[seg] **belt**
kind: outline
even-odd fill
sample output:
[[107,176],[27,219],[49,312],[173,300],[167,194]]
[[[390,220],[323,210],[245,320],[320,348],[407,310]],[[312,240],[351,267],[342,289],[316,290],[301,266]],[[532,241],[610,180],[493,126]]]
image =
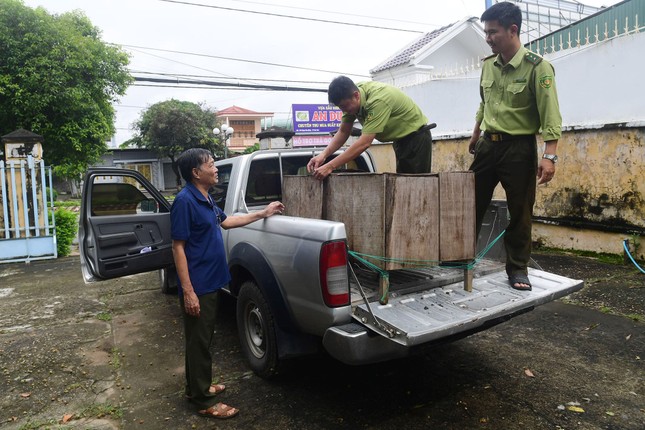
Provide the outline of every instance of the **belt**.
[[484,137],[494,142],[506,141],[523,140],[535,137],[533,135],[513,135],[505,133],[490,133],[484,130]]
[[405,141],[410,138],[418,134],[425,133],[423,132],[428,132],[432,129],[436,127],[436,123],[432,123],[424,125],[417,130],[407,135],[402,138],[394,140],[394,142],[398,142],[399,143]]

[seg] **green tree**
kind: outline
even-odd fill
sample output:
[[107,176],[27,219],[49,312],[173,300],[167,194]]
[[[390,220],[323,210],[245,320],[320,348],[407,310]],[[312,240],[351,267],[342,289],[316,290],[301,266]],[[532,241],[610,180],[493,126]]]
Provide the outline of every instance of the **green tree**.
[[260,146],[259,142],[256,142],[255,144],[251,146],[246,148],[243,152],[245,154],[249,154],[257,151],[260,150]]
[[107,148],[106,142],[114,133],[114,110],[111,104],[123,95],[133,80],[127,69],[129,55],[117,47],[109,45],[100,39],[100,32],[81,11],[76,11],[52,16],[44,8],[31,9],[18,0],[0,0],[0,133],[5,134],[22,127],[44,136],[43,155],[47,162],[55,166],[55,172],[63,177],[76,178],[90,165],[98,161]]
[[212,130],[216,125],[215,112],[200,104],[173,99],[157,103],[147,108],[141,115],[140,119],[134,123],[135,136],[124,144],[147,148],[152,151],[160,157],[168,157],[172,162],[172,168],[176,176],[177,187],[181,187],[181,180],[176,160],[179,154],[188,148],[200,147],[208,149],[218,158],[223,152],[223,147],[218,141]]

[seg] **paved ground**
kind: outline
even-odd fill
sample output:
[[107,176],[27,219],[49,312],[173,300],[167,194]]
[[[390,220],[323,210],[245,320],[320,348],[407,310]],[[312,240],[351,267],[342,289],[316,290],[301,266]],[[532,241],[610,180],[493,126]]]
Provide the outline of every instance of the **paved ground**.
[[242,409],[240,416],[230,421],[215,421],[195,416],[183,397],[182,327],[176,298],[158,293],[156,274],[146,274],[88,286],[82,283],[77,257],[28,264],[0,265],[0,428],[15,429],[57,428],[100,429],[400,429],[611,429],[640,430],[645,428],[645,277],[632,267],[603,264],[591,259],[536,255],[536,259],[543,268],[567,276],[586,279],[586,288],[561,301],[549,304],[485,332],[409,359],[361,367],[347,367],[322,354],[293,361],[275,380],[264,381],[248,371],[240,355],[232,300],[222,300],[216,335],[214,368],[219,381],[229,386],[221,399]]

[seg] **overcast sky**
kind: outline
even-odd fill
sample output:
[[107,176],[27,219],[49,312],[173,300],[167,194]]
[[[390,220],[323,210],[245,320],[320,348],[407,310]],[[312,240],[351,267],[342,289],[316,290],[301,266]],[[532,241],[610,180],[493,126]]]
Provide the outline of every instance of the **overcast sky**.
[[[422,34],[471,16],[479,17],[484,10],[485,0],[327,0],[323,2],[287,0],[22,0],[29,7],[41,6],[54,14],[81,9],[95,26],[101,29],[103,41],[120,45],[131,54],[130,70],[138,76],[148,73],[195,75],[208,77],[213,80],[230,80],[253,84],[259,79],[288,81],[288,85],[325,88],[330,80],[340,74],[347,74],[356,81],[369,79],[370,70]],[[287,118],[293,103],[327,103],[326,93],[288,92],[157,87],[134,85],[115,106],[117,132],[113,143],[118,145],[132,136],[131,125],[149,105],[172,98],[204,103],[216,111],[234,105],[260,112],[274,112],[277,118]],[[619,2],[612,0],[585,0],[584,5],[607,6]],[[278,15],[305,17],[317,20],[301,20]],[[341,25],[333,22],[360,24],[364,26]],[[282,86],[285,82],[261,82]]]

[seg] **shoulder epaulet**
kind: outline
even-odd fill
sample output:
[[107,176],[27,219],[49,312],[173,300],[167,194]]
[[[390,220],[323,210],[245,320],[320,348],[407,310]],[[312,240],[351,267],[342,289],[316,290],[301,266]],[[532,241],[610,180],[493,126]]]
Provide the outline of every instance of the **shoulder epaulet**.
[[493,54],[491,55],[486,57],[482,59],[481,60],[482,63],[487,60],[493,58],[497,56],[497,54]]
[[528,51],[525,55],[524,59],[534,65],[537,65],[544,59],[539,55],[530,51]]

